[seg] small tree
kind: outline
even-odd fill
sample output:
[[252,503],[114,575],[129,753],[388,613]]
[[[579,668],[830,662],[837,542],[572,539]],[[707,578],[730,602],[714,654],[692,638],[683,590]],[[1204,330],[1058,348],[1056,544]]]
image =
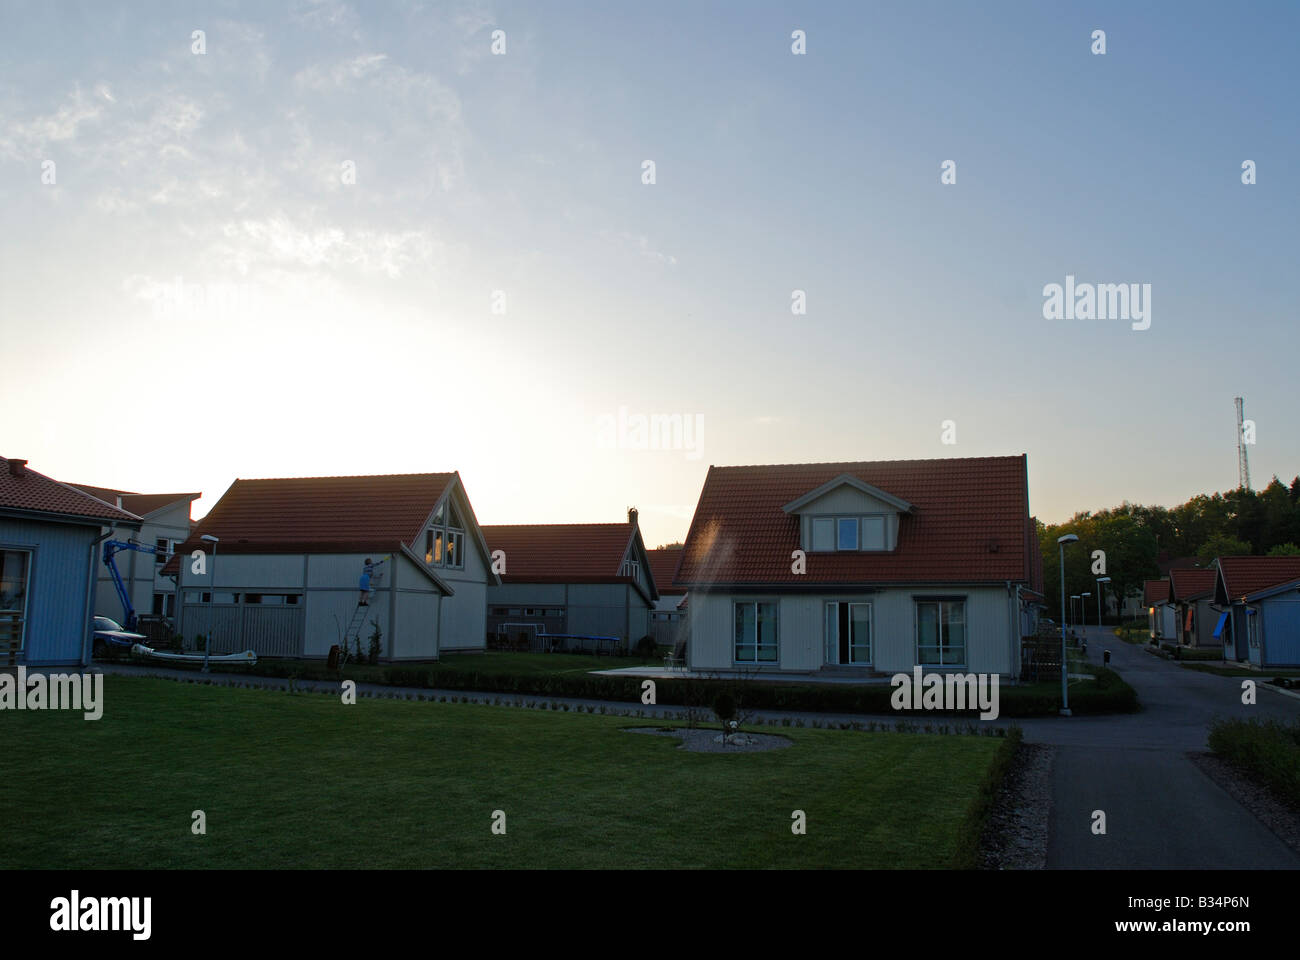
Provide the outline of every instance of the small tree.
[[724,739],[729,732],[729,725],[736,715],[736,702],[730,691],[723,689],[714,697],[713,710],[722,726]]
[[372,631],[369,638],[369,642],[368,661],[370,665],[378,665],[380,654],[382,647],[382,632],[378,624],[377,620],[372,620]]

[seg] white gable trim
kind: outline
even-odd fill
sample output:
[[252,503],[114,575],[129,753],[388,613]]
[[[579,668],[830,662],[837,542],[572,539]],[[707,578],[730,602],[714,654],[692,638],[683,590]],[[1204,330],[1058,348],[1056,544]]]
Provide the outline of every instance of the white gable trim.
[[795,513],[824,495],[841,486],[850,486],[867,495],[883,502],[902,512],[915,513],[915,507],[908,502],[861,480],[853,475],[846,473],[838,476],[782,507],[787,514]]

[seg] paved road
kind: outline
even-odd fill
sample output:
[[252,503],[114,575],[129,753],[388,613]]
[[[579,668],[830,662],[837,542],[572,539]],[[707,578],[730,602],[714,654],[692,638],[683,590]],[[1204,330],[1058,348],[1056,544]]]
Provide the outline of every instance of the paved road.
[[[1090,659],[1099,660],[1104,645],[1112,650],[1112,664],[1137,691],[1144,711],[1135,715],[1022,721],[1027,740],[1057,745],[1047,863],[1049,868],[1300,868],[1300,857],[1188,759],[1187,752],[1205,750],[1209,723],[1216,715],[1289,719],[1300,716],[1300,700],[1257,688],[1257,705],[1241,704],[1241,680],[1190,670],[1124,643],[1108,631],[1104,642],[1094,626],[1089,644]],[[1106,812],[1106,835],[1092,834],[1094,810]]]

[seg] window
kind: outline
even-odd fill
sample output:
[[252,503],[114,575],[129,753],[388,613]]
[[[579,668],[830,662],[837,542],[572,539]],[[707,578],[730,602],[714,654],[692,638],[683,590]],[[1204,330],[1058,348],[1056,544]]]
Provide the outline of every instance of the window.
[[547,608],[545,611],[545,616],[550,617],[564,617],[564,608]]
[[493,616],[504,616],[508,615],[508,608],[502,607],[493,607],[491,611]]
[[436,511],[430,528],[426,530],[426,540],[425,563],[432,565],[443,566],[459,569],[464,567],[464,532],[460,524],[459,516],[453,504],[448,503],[441,506]]
[[885,518],[881,516],[862,517],[862,550],[882,550],[886,549],[885,536]]
[[777,624],[778,604],[774,602],[757,602],[743,601],[734,603],[734,617],[735,661],[750,663],[775,663],[778,659],[778,647]]
[[16,642],[19,650],[23,649],[25,634],[26,608],[31,562],[31,552],[24,550],[0,549],[0,642]]
[[622,571],[622,575],[631,577],[639,583],[640,581],[640,566],[639,561],[633,561],[629,560],[624,563]]
[[886,550],[886,518],[880,515],[863,516],[815,517],[811,519],[811,550],[817,552],[873,550]]
[[1246,613],[1248,644],[1251,649],[1258,649],[1260,646],[1259,631],[1259,617],[1256,610],[1251,608],[1247,608]]
[[160,564],[165,563],[172,550],[172,541],[167,538],[157,538],[155,544],[155,563]]
[[211,594],[208,592],[190,591],[186,591],[184,595],[184,602],[188,604],[201,603],[205,604],[211,602]]
[[917,645],[917,663],[922,665],[949,666],[965,665],[966,659],[966,624],[964,599],[935,599],[916,601]]
[[871,664],[871,604],[864,602],[833,602],[826,603],[825,619],[826,662],[833,664]]

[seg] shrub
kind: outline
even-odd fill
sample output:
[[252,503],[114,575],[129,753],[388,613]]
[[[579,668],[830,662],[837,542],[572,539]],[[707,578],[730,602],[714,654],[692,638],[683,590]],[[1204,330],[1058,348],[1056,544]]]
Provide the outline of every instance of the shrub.
[[1272,719],[1264,720],[1216,719],[1211,726],[1208,740],[1211,750],[1240,771],[1269,787],[1282,799],[1296,809],[1300,809],[1300,720],[1288,723]]

